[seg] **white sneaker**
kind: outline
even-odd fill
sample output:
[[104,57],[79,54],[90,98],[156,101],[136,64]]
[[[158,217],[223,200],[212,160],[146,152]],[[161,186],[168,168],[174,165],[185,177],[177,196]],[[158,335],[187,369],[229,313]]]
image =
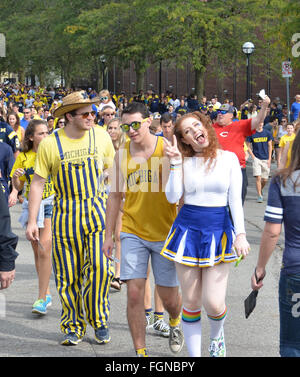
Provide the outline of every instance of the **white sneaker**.
[[159,319],[155,321],[152,327],[153,327],[155,333],[164,337],[169,337],[170,333],[170,328],[168,324],[163,320],[165,319]]
[[211,343],[209,349],[209,353],[211,357],[226,357],[226,348],[225,343],[224,334],[223,330],[222,330],[219,338],[215,339],[211,339]]
[[153,327],[154,319],[154,313],[152,311],[148,314],[147,312],[146,317],[146,330],[148,330],[152,328]]
[[170,326],[169,346],[170,350],[175,354],[179,353],[181,351],[184,344],[184,336],[182,331],[179,326],[174,327]]

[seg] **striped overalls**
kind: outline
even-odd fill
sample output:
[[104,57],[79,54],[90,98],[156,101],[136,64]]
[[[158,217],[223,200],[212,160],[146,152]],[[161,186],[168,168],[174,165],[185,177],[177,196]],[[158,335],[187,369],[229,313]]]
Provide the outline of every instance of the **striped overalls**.
[[54,203],[52,222],[53,240],[53,265],[58,293],[62,304],[61,323],[61,329],[63,333],[75,332],[80,338],[85,334],[86,324],[84,317],[83,302],[87,321],[95,329],[102,326],[106,326],[108,320],[110,308],[108,297],[110,284],[113,274],[109,261],[102,252],[103,234],[105,223],[105,199],[98,191],[98,179],[99,173],[95,156],[95,135],[92,128],[89,132],[89,153],[82,163],[65,162],[63,150],[58,133],[55,134],[61,162],[57,175],[53,178],[56,195]]

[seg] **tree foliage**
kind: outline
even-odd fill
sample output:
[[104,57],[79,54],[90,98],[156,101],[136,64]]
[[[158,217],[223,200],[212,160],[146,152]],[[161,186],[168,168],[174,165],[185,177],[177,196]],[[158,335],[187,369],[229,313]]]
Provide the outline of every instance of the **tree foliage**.
[[71,85],[73,78],[89,78],[93,74],[100,77],[104,68],[114,64],[126,68],[133,62],[137,78],[137,89],[143,88],[143,78],[148,66],[165,60],[172,62],[179,68],[184,68],[187,62],[192,66],[195,74],[196,90],[199,96],[203,93],[205,76],[212,75],[221,81],[227,76],[235,73],[239,74],[239,66],[244,63],[241,45],[250,39],[256,46],[257,65],[261,65],[262,74],[281,68],[279,62],[284,58],[291,57],[295,68],[299,66],[300,59],[291,56],[292,42],[292,35],[300,31],[298,12],[299,0],[165,0],[161,2],[148,0],[85,0],[25,0],[21,2],[14,0],[0,0],[0,31],[6,35],[7,47],[7,57],[0,62],[0,70],[16,71],[22,76],[36,73],[43,84],[46,80],[49,72],[56,72],[64,77],[67,86]]

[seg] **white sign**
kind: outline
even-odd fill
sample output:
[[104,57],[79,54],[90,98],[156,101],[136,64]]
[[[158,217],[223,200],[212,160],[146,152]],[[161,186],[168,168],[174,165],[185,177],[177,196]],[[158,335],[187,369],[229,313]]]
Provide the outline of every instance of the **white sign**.
[[260,89],[259,96],[262,98],[260,99],[265,99],[266,95],[265,91],[263,88],[261,91]]
[[282,62],[282,76],[283,78],[292,77],[292,71],[291,62],[289,61],[286,61]]
[[2,33],[0,33],[0,58],[2,57],[6,57],[6,39],[4,34]]

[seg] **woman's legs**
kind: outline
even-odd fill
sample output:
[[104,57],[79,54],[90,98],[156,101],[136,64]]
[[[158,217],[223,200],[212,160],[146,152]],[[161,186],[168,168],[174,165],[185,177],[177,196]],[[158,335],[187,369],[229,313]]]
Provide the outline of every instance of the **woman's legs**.
[[203,283],[202,292],[203,305],[206,311],[210,325],[210,334],[211,342],[209,350],[211,356],[217,357],[226,356],[226,351],[224,337],[224,332],[223,328],[227,313],[227,310],[225,302],[229,270],[229,264],[222,263],[215,266],[204,269],[202,278]]
[[201,306],[202,270],[196,267],[190,267],[177,263],[176,264],[176,269],[181,288],[182,294],[183,311],[182,312],[182,327],[184,334],[185,340],[188,350],[189,356],[194,357],[201,357]]
[[38,247],[38,258],[37,265],[38,271],[37,269],[39,280],[39,299],[46,300],[46,295],[50,294],[49,285],[50,278],[52,269],[51,258],[52,241],[51,230],[51,218],[44,218],[44,228],[40,228],[40,242],[44,250],[40,247]]
[[208,315],[211,328],[211,339],[217,338],[222,334],[223,326],[226,316],[226,307],[225,302],[229,269],[229,264],[224,263],[211,267],[202,268],[194,267],[190,267],[176,263],[176,267],[178,278],[180,282],[182,294],[183,309],[182,324],[186,342],[190,356],[201,356],[201,306],[203,305]]
[[228,278],[229,272],[229,263],[221,263],[215,266],[206,268],[203,269],[202,280],[202,302],[205,309],[208,315],[212,317],[218,317],[222,313],[223,313],[226,307],[225,302],[227,287]]

